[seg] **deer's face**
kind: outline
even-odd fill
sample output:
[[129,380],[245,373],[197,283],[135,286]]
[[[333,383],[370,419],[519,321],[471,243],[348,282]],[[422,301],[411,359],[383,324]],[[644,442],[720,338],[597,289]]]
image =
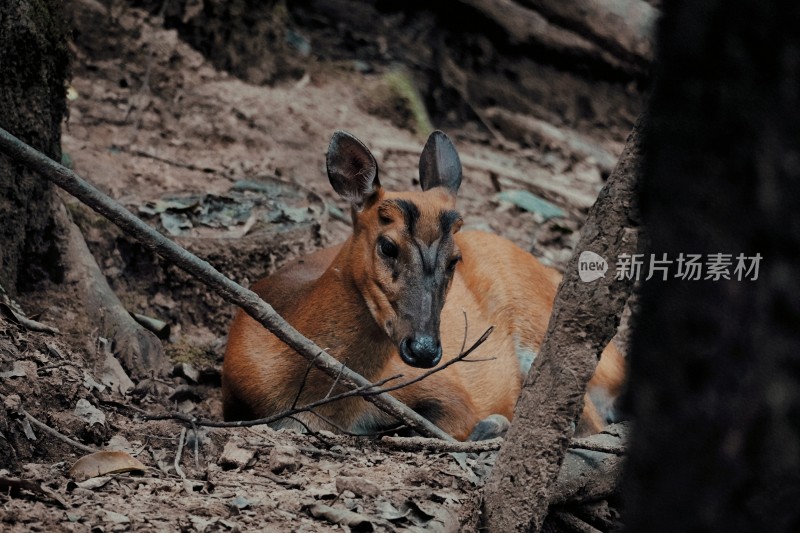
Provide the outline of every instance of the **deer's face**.
[[328,173],[334,188],[353,205],[353,243],[350,264],[355,282],[374,319],[396,346],[402,359],[411,366],[426,368],[435,366],[441,360],[440,317],[449,286],[461,257],[454,235],[461,227],[461,218],[455,209],[455,197],[461,178],[461,166],[453,145],[443,133],[434,131],[423,151],[420,162],[421,192],[391,193],[380,188],[375,160],[363,144],[349,134],[337,132],[332,140],[328,155]]

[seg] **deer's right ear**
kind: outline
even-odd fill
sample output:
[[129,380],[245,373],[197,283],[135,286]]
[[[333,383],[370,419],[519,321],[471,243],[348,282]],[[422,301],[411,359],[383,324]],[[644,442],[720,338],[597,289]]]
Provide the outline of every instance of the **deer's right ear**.
[[326,159],[327,171],[330,182],[335,191],[343,198],[350,202],[355,208],[360,209],[380,190],[377,162],[371,153],[364,144],[351,134],[341,130],[335,132],[330,142]]

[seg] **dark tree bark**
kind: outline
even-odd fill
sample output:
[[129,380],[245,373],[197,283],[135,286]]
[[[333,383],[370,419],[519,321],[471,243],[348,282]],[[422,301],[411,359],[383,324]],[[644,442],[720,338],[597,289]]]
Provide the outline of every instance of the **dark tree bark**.
[[[0,4],[0,126],[12,132],[53,159],[60,161],[60,126],[66,111],[65,82],[69,73],[69,58],[62,4],[60,0],[3,0]],[[30,170],[0,154],[0,266],[0,285],[14,295],[18,285],[48,277],[57,279],[61,274],[58,268],[58,254],[53,237],[54,226],[51,212],[52,186]]]
[[[657,86],[652,102],[642,203],[645,223],[656,258],[677,259],[679,253],[732,254],[731,280],[688,281],[677,279],[645,282],[633,346],[630,380],[635,421],[626,479],[627,530],[632,532],[717,531],[723,532],[800,531],[800,301],[800,31],[800,5],[792,2],[763,2],[756,0],[666,2],[660,38]],[[762,257],[757,280],[738,281],[733,272],[738,254]]]
[[[638,196],[637,191],[641,169],[641,144],[639,128],[646,120],[642,119],[630,135],[624,152],[615,170],[593,206],[581,231],[582,235],[556,294],[553,310],[541,349],[524,383],[506,439],[484,489],[481,528],[492,533],[540,531],[553,495],[553,485],[559,472],[575,423],[583,407],[583,397],[600,355],[616,332],[621,314],[633,288],[633,280],[616,277],[619,256],[636,254],[640,244]],[[581,281],[578,270],[580,255],[588,250],[608,260],[608,271],[605,276],[590,282]]]

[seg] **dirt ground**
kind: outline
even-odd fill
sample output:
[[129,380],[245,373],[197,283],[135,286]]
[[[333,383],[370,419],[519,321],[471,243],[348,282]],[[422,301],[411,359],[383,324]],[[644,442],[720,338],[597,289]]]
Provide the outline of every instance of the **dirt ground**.
[[[390,451],[373,440],[327,434],[310,436],[262,428],[228,430],[188,428],[171,421],[142,421],[139,415],[177,410],[221,419],[219,376],[227,326],[234,310],[186,276],[149,255],[111,226],[64,196],[101,267],[128,310],[164,320],[172,326],[165,348],[173,361],[197,369],[125,386],[124,375],[107,364],[107,352],[94,324],[87,323],[67,287],[54,286],[20,297],[20,304],[39,321],[60,328],[60,335],[31,332],[0,317],[0,389],[6,410],[0,422],[0,445],[5,455],[1,476],[34,480],[47,490],[10,490],[0,478],[0,528],[6,531],[218,531],[441,530],[474,495],[494,455],[424,454]],[[338,128],[352,132],[370,147],[380,164],[382,185],[390,189],[414,188],[418,157],[425,138],[400,125],[391,103],[381,105],[382,76],[345,62],[311,62],[302,74],[270,86],[251,85],[215,67],[152,14],[129,7],[108,10],[87,0],[69,4],[76,26],[74,76],[62,141],[66,162],[88,180],[244,285],[303,253],[344,239],[349,230],[345,205],[331,190],[323,167],[329,136]],[[558,268],[568,260],[588,205],[568,199],[594,198],[604,183],[596,162],[575,159],[545,147],[526,147],[498,139],[469,121],[448,131],[466,163],[459,203],[467,227],[496,231]],[[240,181],[279,180],[306,200],[313,210],[283,205],[282,235],[255,231],[246,236],[247,215],[210,228],[196,221],[189,227],[178,208],[163,207],[164,198],[182,198],[184,202],[230,201],[243,198],[231,189]],[[111,474],[76,483],[68,471],[83,452],[31,426],[20,409],[86,445],[127,450],[147,467],[143,474]],[[497,198],[495,193],[524,187],[506,177],[520,176],[547,181],[570,194],[547,197],[564,213],[549,219]],[[632,119],[621,116],[597,140],[611,150],[620,150]],[[597,124],[585,133],[598,136]]]

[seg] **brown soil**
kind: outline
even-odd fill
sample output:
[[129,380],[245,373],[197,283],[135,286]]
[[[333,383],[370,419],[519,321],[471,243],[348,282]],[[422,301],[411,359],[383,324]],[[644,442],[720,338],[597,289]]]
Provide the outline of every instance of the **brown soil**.
[[[220,419],[219,374],[227,326],[234,310],[183,274],[145,252],[109,224],[65,197],[103,271],[129,310],[171,323],[167,351],[175,362],[188,362],[200,371],[199,384],[180,376],[147,380],[125,395],[103,383],[103,348],[93,324],[87,324],[69,289],[55,284],[20,297],[20,303],[40,321],[61,328],[60,336],[28,331],[0,317],[0,373],[0,389],[6,409],[0,411],[0,448],[6,476],[40,480],[66,503],[66,509],[40,493],[0,491],[2,530],[14,531],[61,530],[89,531],[291,531],[435,529],[473,496],[492,457],[390,452],[371,440],[329,435],[309,436],[267,429],[189,430],[181,462],[185,480],[173,466],[182,426],[175,422],[145,422],[135,417],[139,410],[162,413],[172,408]],[[425,138],[401,126],[409,123],[407,111],[390,98],[381,106],[385,82],[380,71],[362,72],[350,62],[310,60],[272,86],[252,85],[218,69],[152,14],[116,4],[110,10],[89,0],[75,0],[70,8],[75,20],[73,99],[63,131],[63,151],[77,172],[143,217],[142,207],[169,196],[206,195],[231,196],[231,187],[240,180],[278,179],[323,207],[308,221],[282,220],[280,234],[255,231],[244,239],[229,239],[247,224],[241,221],[210,231],[214,238],[197,239],[196,227],[176,239],[246,286],[304,252],[342,240],[349,232],[345,204],[330,189],[324,170],[324,153],[334,130],[347,129],[372,147],[380,166],[382,184],[389,189],[414,188],[418,156],[405,147],[422,147]],[[459,204],[467,226],[487,229],[503,235],[556,266],[564,265],[576,241],[585,209],[562,201],[565,216],[543,222],[541,216],[495,200],[498,176],[467,167]],[[547,175],[568,189],[595,196],[604,183],[596,166],[555,151],[498,141],[475,120],[446,129],[461,154],[520,174]],[[33,427],[37,440],[28,439],[17,403],[39,420],[84,443],[99,447],[113,443],[132,452],[148,467],[144,475],[114,474],[101,486],[82,487],[69,480],[68,468],[83,453]],[[548,112],[614,148],[623,142],[639,97],[632,94],[631,101],[602,128],[602,121],[572,121],[582,97]],[[359,513],[366,522],[335,527],[327,518],[313,518],[310,509],[320,504]],[[568,101],[567,91],[589,85],[565,74],[553,75],[535,89]],[[228,441],[255,452],[247,464],[227,470],[217,463]],[[336,490],[338,477],[366,478],[379,488],[379,495],[357,495],[351,490]],[[270,452],[281,445],[291,447],[295,471],[271,474]],[[74,413],[78,399],[86,399],[105,415],[105,423],[90,425]],[[145,219],[163,229],[158,214]]]

